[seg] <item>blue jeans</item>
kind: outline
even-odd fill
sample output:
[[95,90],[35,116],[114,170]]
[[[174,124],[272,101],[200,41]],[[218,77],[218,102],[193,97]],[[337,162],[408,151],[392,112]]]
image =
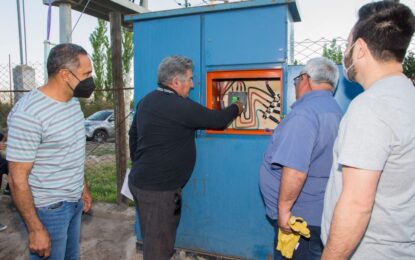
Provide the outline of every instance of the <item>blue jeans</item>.
[[[294,252],[292,260],[320,260],[322,253],[324,247],[320,238],[321,231],[321,227],[315,226],[308,226],[309,230],[310,230],[311,236],[309,239],[301,237],[299,241],[299,245]],[[278,226],[277,221],[274,222],[275,234],[276,234],[274,248],[274,260],[281,260],[286,259],[281,255],[280,251],[277,251],[276,249],[278,241]]]
[[[37,215],[49,233],[51,240],[51,254],[48,260],[64,260],[62,259],[75,260],[80,259],[80,232],[82,209],[83,208],[82,199],[77,202],[65,202],[67,201],[60,202],[44,207],[36,208]],[[38,255],[30,252],[29,260],[45,259]]]

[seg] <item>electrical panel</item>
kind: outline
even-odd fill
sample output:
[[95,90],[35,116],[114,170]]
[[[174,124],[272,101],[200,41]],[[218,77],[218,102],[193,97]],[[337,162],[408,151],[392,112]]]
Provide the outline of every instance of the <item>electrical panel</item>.
[[271,134],[281,120],[282,106],[282,76],[281,69],[271,69],[269,70],[229,71],[222,71],[208,72],[207,79],[207,107],[216,110],[222,109],[238,101],[242,102],[245,108],[243,113],[238,117],[223,131],[211,130],[207,130],[207,133],[254,134]]

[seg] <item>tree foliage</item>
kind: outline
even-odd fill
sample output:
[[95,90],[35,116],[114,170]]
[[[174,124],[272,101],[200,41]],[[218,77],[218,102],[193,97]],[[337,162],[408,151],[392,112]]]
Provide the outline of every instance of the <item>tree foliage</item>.
[[415,55],[412,51],[408,53],[403,62],[403,71],[405,75],[413,80],[415,80]]
[[131,67],[133,55],[133,33],[127,29],[123,28],[122,31],[122,57],[123,71],[125,75],[128,75],[131,71]]
[[[122,39],[122,58],[124,81],[124,88],[128,88],[132,87],[132,71],[131,73],[132,65],[132,61],[134,53],[133,50],[133,33],[127,29],[123,28]],[[134,104],[131,105],[131,99],[132,91],[128,90],[124,90],[125,96],[125,101],[127,106],[128,103],[128,107],[126,107],[126,110],[132,110],[130,109],[134,107]]]
[[[112,50],[107,28],[108,24],[105,20],[98,19],[98,25],[89,38],[93,49],[92,58],[95,74],[95,83],[98,89],[113,89],[112,66]],[[132,32],[124,28],[122,30],[122,69],[124,76],[124,81],[127,88],[131,83],[131,74],[133,51]],[[96,91],[94,94],[94,102],[101,103],[113,102],[113,91]]]
[[[112,50],[111,45],[109,39],[106,43],[106,49],[105,53],[107,62],[106,71],[106,77],[104,83],[106,89],[113,89],[112,72]],[[109,100],[113,100],[113,90],[109,91],[106,91],[106,99]]]
[[331,60],[336,64],[342,64],[343,54],[340,46],[336,44],[336,39],[333,39],[328,47],[326,43],[323,48],[323,52],[322,56],[327,58]]
[[[107,30],[107,26],[106,21],[99,19],[98,21],[98,25],[95,29],[91,34],[89,38],[93,50],[91,59],[92,58],[95,75],[94,79],[96,86],[97,90],[102,90],[105,86],[105,74],[106,76],[105,67],[107,63],[107,58],[105,54],[106,52],[106,46],[108,43]],[[98,102],[102,102],[104,96],[102,91],[94,91],[94,101]]]

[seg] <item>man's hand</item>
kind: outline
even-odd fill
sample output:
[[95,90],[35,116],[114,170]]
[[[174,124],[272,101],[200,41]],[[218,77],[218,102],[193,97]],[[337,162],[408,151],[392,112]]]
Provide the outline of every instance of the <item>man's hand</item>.
[[43,228],[38,230],[29,232],[29,247],[30,251],[37,254],[41,257],[49,257],[51,252],[51,242],[49,234],[45,228]]
[[82,194],[83,208],[83,212],[87,214],[90,209],[92,204],[92,199],[88,189],[87,188],[85,184],[84,189]]
[[289,225],[289,220],[291,216],[291,212],[290,211],[286,212],[281,212],[281,210],[278,214],[278,225],[282,232],[287,234],[292,233],[292,231]]
[[238,101],[234,103],[232,103],[238,106],[238,116],[242,114],[243,111],[244,113],[245,108],[244,110],[244,106],[242,102]]

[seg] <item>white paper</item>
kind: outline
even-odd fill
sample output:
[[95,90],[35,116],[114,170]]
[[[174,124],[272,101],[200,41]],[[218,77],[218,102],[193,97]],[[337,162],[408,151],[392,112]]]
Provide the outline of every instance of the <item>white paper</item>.
[[124,180],[121,191],[121,195],[122,194],[126,197],[131,200],[133,200],[133,197],[130,191],[128,184],[128,176],[129,178],[130,169],[127,169],[126,172]]

